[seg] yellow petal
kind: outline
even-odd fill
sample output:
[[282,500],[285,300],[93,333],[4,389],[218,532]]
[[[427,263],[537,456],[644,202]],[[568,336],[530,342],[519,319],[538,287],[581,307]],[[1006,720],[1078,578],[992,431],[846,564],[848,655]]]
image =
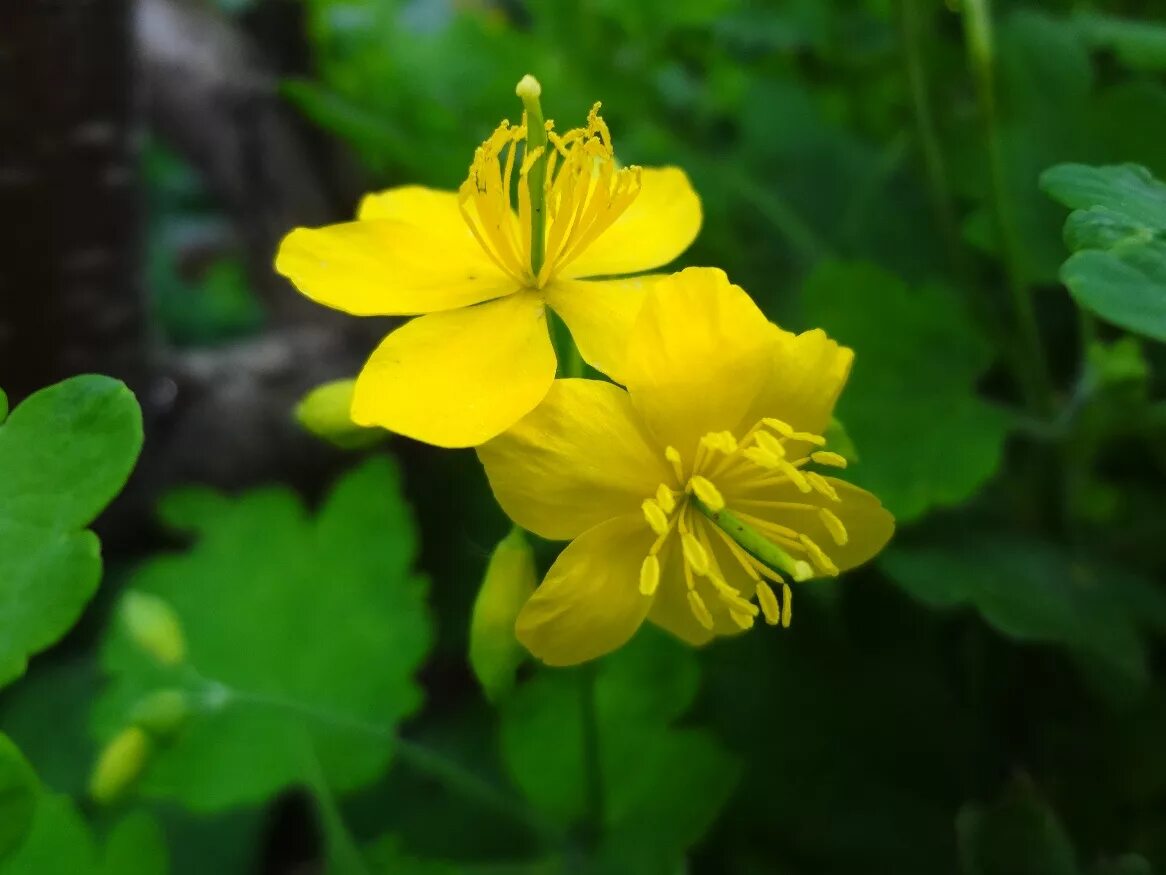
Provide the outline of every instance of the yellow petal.
[[433,228],[438,233],[447,234],[451,240],[460,239],[469,244],[476,244],[460,213],[458,193],[419,186],[401,186],[365,195],[358,208],[357,217],[360,221],[383,219],[405,222],[424,228]]
[[677,447],[685,464],[690,464],[699,438],[708,432],[728,431],[739,437],[753,422],[743,422],[770,377],[775,330],[745,292],[729,283],[723,271],[707,268],[692,268],[654,282],[629,337],[624,367],[626,384],[634,403],[661,444]]
[[771,362],[771,375],[750,415],[755,420],[766,416],[775,417],[791,425],[795,430],[821,434],[829,423],[834,406],[847,380],[854,357],[851,350],[838,344],[819,329],[796,335],[774,327],[774,352]]
[[[894,519],[873,494],[839,479],[826,476],[824,479],[837,494],[840,500],[834,501],[816,491],[803,493],[790,483],[745,489],[727,499],[731,506],[761,519],[787,527],[807,536],[821,548],[842,572],[868,561],[879,553],[891,538],[895,526]],[[846,545],[838,546],[831,530],[833,525],[824,521],[818,508],[826,508],[842,524],[847,536]],[[775,508],[739,502],[742,498],[810,505],[808,509]]]
[[674,260],[692,243],[701,227],[702,217],[700,200],[684,172],[677,167],[643,168],[640,192],[625,212],[605,231],[573,260],[563,267],[561,275],[571,278],[614,275],[641,272],[662,266]]
[[528,530],[551,540],[567,540],[614,516],[635,515],[646,529],[639,506],[669,474],[662,455],[653,449],[641,427],[625,391],[609,383],[593,380],[557,380],[538,407],[505,433],[477,448],[495,496],[509,517]]
[[353,421],[359,425],[377,426],[442,447],[469,447],[487,441],[518,421],[541,401],[553,381],[556,365],[541,298],[533,293],[522,293],[473,307],[419,317],[389,335],[374,352],[357,379],[352,410]]
[[590,365],[618,382],[623,383],[623,361],[626,354],[628,337],[645,299],[647,289],[658,277],[647,276],[626,279],[606,280],[557,280],[545,289],[548,304],[564,320],[581,355]]
[[606,654],[628,641],[640,626],[653,600],[639,592],[640,566],[655,536],[638,514],[611,519],[589,529],[568,545],[552,566],[543,582],[527,602],[516,622],[516,636],[532,654],[549,665],[561,666],[577,664]]
[[508,295],[519,288],[519,283],[494,265],[475,242],[450,223],[421,225],[377,218],[311,229],[299,227],[283,238],[274,267],[308,297],[317,302],[356,315],[408,315],[453,309]]

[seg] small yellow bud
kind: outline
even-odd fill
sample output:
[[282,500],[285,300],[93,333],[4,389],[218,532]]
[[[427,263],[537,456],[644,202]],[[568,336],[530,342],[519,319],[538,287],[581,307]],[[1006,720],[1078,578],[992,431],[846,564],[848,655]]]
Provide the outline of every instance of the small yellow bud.
[[192,710],[189,696],[185,692],[175,689],[163,689],[155,692],[142,699],[136,704],[131,713],[131,721],[155,737],[164,738],[175,735],[189,719]]
[[135,645],[163,665],[176,665],[185,661],[186,647],[181,622],[169,603],[158,596],[131,590],[123,597],[120,610],[122,621],[129,636]]
[[296,420],[310,433],[342,449],[351,450],[367,448],[383,440],[389,435],[384,429],[359,426],[353,422],[350,415],[355,384],[355,379],[346,379],[323,384],[310,391],[299,403],[295,410]]
[[89,782],[89,795],[98,804],[110,804],[122,797],[141,775],[152,751],[152,742],[148,734],[140,727],[132,726],[125,729],[112,739],[100,753]]
[[525,651],[517,640],[514,627],[517,615],[536,587],[536,572],[533,552],[521,529],[516,527],[496,547],[491,557],[473,609],[470,632],[469,651],[470,664],[488,700],[494,703],[505,696],[513,686],[515,672],[525,657]]

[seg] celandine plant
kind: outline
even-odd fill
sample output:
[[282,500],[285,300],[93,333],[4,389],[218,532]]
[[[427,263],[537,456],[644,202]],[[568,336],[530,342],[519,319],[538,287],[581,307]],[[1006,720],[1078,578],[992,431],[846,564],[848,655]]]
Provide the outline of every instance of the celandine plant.
[[[817,330],[796,337],[769,323],[747,295],[716,269],[692,269],[669,277],[581,279],[655,268],[682,253],[700,228],[700,203],[680,169],[617,168],[608,128],[594,106],[584,127],[559,136],[542,115],[538,82],[528,74],[515,89],[525,105],[522,126],[503,123],[476,152],[466,181],[457,194],[405,186],[365,198],[354,223],[293,231],[283,242],[275,265],[310,298],[357,314],[430,313],[393,332],[374,353],[355,384],[350,416],[358,425],[379,426],[445,447],[477,445],[496,498],[516,524],[551,540],[573,539],[517,615],[516,637],[534,656],[551,665],[571,665],[598,657],[624,644],[647,618],[694,646],[750,628],[760,614],[769,625],[790,625],[793,581],[836,575],[873,557],[889,541],[894,521],[872,495],[817,471],[847,464],[822,437],[854,356]],[[582,358],[627,388],[596,380],[554,380],[556,365],[544,307],[561,315]],[[523,599],[501,586],[493,603],[494,573],[477,605],[498,629],[497,602],[517,610]],[[475,652],[505,652],[475,636]]]

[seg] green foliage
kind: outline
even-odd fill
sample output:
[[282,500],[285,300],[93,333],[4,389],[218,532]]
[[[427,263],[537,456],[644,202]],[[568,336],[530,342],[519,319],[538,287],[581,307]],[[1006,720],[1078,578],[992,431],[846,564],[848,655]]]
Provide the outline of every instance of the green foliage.
[[103,843],[99,843],[68,797],[44,793],[38,801],[32,829],[20,850],[7,861],[0,860],[0,875],[166,875],[169,871],[169,854],[156,824],[144,815],[130,815],[115,825]]
[[879,561],[893,581],[917,599],[938,610],[972,605],[998,631],[1017,640],[1056,643],[1079,655],[1081,665],[1103,671],[1126,686],[1144,687],[1149,679],[1147,636],[1151,631],[1166,632],[1166,595],[1151,582],[1106,562],[1072,559],[1048,544],[1021,540],[1000,532],[966,533],[956,542],[917,547],[901,546],[890,549]]
[[23,844],[32,824],[36,805],[37,789],[35,775],[21,753],[7,736],[0,734],[0,862],[11,855]]
[[180,621],[188,644],[188,670],[162,667],[132,644],[119,624],[109,631],[103,662],[113,681],[95,710],[102,735],[109,735],[130,718],[139,702],[161,688],[186,688],[202,708],[170,746],[158,751],[141,785],[145,795],[176,800],[203,812],[260,801],[301,779],[315,755],[329,784],[343,791],[369,782],[383,772],[393,752],[389,739],[367,738],[367,725],[385,734],[421,705],[422,694],[412,676],[431,645],[432,633],[425,602],[425,581],[414,574],[415,534],[409,510],[400,497],[396,471],[386,459],[373,459],[340,480],[313,518],[291,492],[281,489],[258,490],[233,500],[207,490],[192,489],[170,495],[160,510],[169,527],[195,535],[190,552],[157,558],[135,573],[132,587],[168,600]]
[[933,508],[958,504],[973,495],[999,468],[1008,419],[977,395],[974,385],[991,361],[992,351],[956,295],[935,285],[914,289],[874,265],[825,262],[808,278],[804,293],[808,322],[820,326],[855,351],[855,366],[837,410],[861,460],[853,469],[854,480],[874,492],[901,522],[909,522]]
[[[689,709],[697,692],[699,673],[694,655],[653,629],[645,629],[627,646],[599,664],[595,684],[595,712],[599,743],[601,811],[605,853],[636,861],[637,871],[671,871],[685,850],[705,833],[737,782],[741,764],[706,730],[673,727],[673,723]],[[532,806],[566,827],[594,814],[589,808],[580,688],[590,668],[568,671],[545,671],[513,693],[502,707],[501,737],[505,763],[512,778]]]
[[992,807],[968,806],[961,811],[957,823],[960,845],[963,875],[1076,875],[1079,871],[1070,840],[1055,815],[1025,782],[1017,782]]
[[1053,198],[1074,210],[1064,224],[1065,243],[1074,254],[1062,265],[1060,277],[1079,304],[1112,324],[1166,342],[1166,184],[1154,178],[1146,168],[1135,165],[1096,167],[1066,163],[1049,169],[1041,177],[1041,186]]
[[138,456],[142,440],[141,413],[133,396],[121,382],[100,376],[80,376],[40,391],[22,402],[0,426],[0,685],[23,674],[29,656],[53,644],[73,625],[97,588],[102,569],[99,540],[86,527],[123,487]]

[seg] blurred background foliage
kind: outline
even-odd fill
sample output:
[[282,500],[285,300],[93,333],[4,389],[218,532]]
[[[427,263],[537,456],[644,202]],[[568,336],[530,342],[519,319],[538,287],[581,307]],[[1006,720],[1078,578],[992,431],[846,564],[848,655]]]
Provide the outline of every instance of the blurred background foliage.
[[[513,84],[527,71],[542,80],[544,109],[564,130],[601,99],[622,162],[684,167],[704,200],[705,226],[682,264],[722,266],[784,328],[822,327],[856,350],[855,371],[837,412],[857,455],[853,478],[878,494],[901,522],[894,544],[871,568],[806,587],[791,630],[761,630],[693,653],[651,629],[591,670],[522,670],[514,691],[489,705],[465,663],[470,611],[493,545],[508,532],[472,453],[441,452],[398,440],[334,464],[348,470],[322,496],[281,484],[235,496],[196,487],[166,497],[159,543],[114,555],[101,596],[80,631],[0,695],[0,725],[24,754],[0,747],[0,809],[24,785],[42,796],[29,837],[0,873],[292,873],[598,872],[962,875],[1135,875],[1166,870],[1166,513],[1166,403],[1163,399],[1166,200],[1148,177],[1047,170],[1057,165],[1135,163],[1166,179],[1166,28],[1158,1],[886,0],[217,0],[283,71],[278,91],[311,130],[337,220],[350,216],[360,191],[404,183],[456,188],[476,146],[503,117],[519,117]],[[145,267],[157,328],[173,346],[221,344],[263,332],[267,318],[225,207],[170,145],[151,137],[142,167],[148,206]],[[179,734],[156,744],[137,790],[109,809],[80,803],[97,752],[157,690],[183,690],[193,710]],[[162,596],[174,607],[189,648],[189,663],[165,667],[131,645],[114,605],[125,588]],[[598,672],[599,781],[586,773],[578,687],[585,671]],[[1071,209],[1129,207],[1132,190],[1151,205],[1119,226],[1111,212],[1067,218]],[[1101,250],[1141,273],[1116,277]],[[1035,336],[1026,326],[1022,301],[1033,301]],[[272,6],[295,27],[271,28]],[[538,543],[540,568],[556,547]],[[1132,316],[1120,296],[1138,293]]]

